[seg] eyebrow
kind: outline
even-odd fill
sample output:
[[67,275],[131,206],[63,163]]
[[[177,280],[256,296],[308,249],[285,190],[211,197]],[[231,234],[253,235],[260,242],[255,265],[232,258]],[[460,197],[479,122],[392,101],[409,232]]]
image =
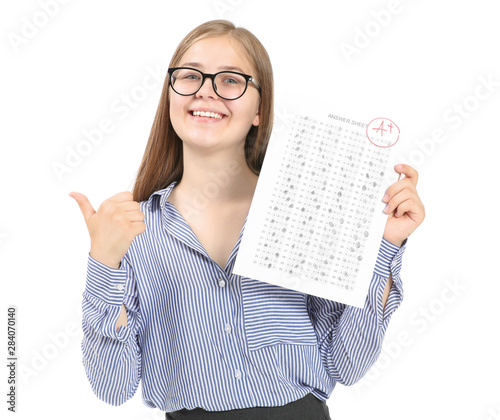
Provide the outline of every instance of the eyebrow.
[[[219,66],[218,69],[220,70],[237,71],[243,73],[247,73],[240,68],[241,67],[233,66],[229,66],[225,65],[227,66]],[[180,65],[180,67],[190,67],[199,68],[203,69],[204,67],[201,63],[195,62],[188,62]]]

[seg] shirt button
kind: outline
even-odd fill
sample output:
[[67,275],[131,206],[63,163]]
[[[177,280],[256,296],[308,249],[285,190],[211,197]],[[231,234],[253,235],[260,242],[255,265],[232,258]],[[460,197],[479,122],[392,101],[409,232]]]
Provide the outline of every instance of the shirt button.
[[223,287],[225,287],[226,283],[224,280],[220,280],[219,282],[219,286],[222,288]]
[[241,373],[239,370],[236,370],[235,374],[235,378],[237,379],[241,379],[242,374]]
[[225,332],[228,333],[232,332],[231,331],[231,326],[228,324],[226,324],[225,328]]
[[120,285],[116,285],[116,289],[120,290],[120,291],[124,290],[124,285],[118,284]]

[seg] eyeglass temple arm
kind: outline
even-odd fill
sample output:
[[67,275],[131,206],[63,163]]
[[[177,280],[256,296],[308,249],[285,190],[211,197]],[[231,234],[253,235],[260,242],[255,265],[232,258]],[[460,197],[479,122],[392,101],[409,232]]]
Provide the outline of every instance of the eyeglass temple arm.
[[260,91],[261,89],[260,85],[252,78],[254,77],[250,77],[250,79],[249,79],[258,90]]

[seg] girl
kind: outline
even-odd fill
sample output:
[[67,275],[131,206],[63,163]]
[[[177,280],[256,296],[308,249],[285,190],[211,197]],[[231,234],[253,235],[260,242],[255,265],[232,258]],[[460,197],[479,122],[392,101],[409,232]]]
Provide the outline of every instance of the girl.
[[424,208],[416,193],[417,172],[406,164],[396,170],[406,176],[387,189],[388,219],[365,306],[362,310],[231,273],[271,132],[273,117],[273,77],[269,56],[259,41],[248,31],[221,19],[200,25],[183,39],[172,57],[152,130],[133,190],[112,196],[95,211],[84,194],[71,193],[81,208],[91,239],[86,286],[83,295],[83,363],[92,388],[99,399],[118,406],[133,396],[141,379],[144,404],[166,411],[166,419],[330,419],[326,403],[337,381],[348,386],[358,381],[377,359],[389,319],[402,300],[401,261],[408,237],[424,219]]

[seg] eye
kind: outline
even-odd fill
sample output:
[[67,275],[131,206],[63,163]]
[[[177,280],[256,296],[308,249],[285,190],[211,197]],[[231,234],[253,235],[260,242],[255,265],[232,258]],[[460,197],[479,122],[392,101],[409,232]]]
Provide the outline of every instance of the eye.
[[237,84],[241,82],[236,78],[231,76],[230,76],[225,76],[223,80],[224,83],[229,84]]
[[202,75],[198,72],[194,70],[188,69],[180,69],[175,72],[174,71],[173,77],[174,79],[183,80],[200,80]]
[[183,77],[181,78],[185,79],[196,80],[200,79],[200,78],[199,74],[193,73],[188,73],[181,76]]

